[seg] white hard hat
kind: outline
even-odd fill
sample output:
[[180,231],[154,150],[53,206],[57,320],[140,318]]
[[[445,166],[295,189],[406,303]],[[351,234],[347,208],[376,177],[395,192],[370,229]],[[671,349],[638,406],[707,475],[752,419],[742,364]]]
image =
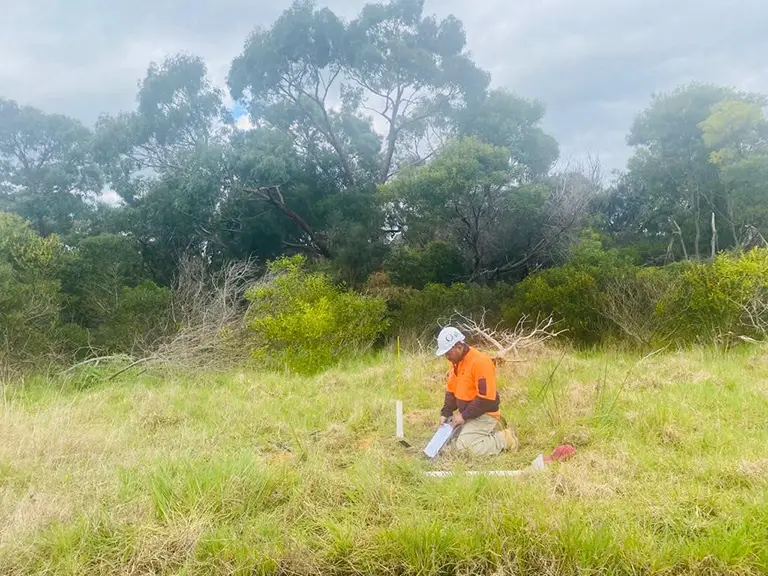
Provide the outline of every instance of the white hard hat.
[[465,341],[465,336],[457,329],[453,327],[444,327],[438,335],[438,346],[436,354],[437,356],[441,356],[445,354],[454,346],[458,343]]

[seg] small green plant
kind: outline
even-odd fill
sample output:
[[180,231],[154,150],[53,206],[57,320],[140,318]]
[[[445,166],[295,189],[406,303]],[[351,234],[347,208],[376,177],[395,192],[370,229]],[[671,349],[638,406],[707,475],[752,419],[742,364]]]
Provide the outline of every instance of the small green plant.
[[273,367],[286,367],[298,373],[309,374],[328,368],[340,360],[370,348],[386,327],[386,303],[381,299],[343,290],[333,284],[328,275],[306,270],[304,256],[279,259],[269,265],[268,279],[246,291],[246,298],[251,304],[247,320],[249,328],[254,332],[258,345],[253,351],[254,357]]

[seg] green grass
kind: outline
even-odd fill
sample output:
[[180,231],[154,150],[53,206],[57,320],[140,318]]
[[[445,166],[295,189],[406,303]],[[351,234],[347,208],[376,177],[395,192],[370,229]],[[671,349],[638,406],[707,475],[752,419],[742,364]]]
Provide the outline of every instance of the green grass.
[[[396,356],[387,354],[310,378],[245,371],[225,375],[127,374],[106,384],[92,371],[63,384],[36,380],[6,388],[0,425],[0,574],[345,574],[756,574],[768,572],[768,357],[762,348],[724,354],[703,350],[655,356],[638,365],[639,357],[607,352],[583,354],[552,352],[530,362],[507,365],[500,373],[503,414],[518,427],[522,451],[486,460],[457,459],[428,463],[420,453],[436,424],[447,366],[441,361],[416,355],[403,357],[406,434],[416,447],[404,450],[394,439],[394,404],[397,388]],[[578,447],[575,459],[524,478],[453,477],[425,479],[425,469],[519,469],[565,440]]]

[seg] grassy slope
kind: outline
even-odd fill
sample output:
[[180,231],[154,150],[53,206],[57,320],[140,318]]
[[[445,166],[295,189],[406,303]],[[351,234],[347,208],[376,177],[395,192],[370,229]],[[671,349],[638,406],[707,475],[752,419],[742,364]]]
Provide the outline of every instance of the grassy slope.
[[[0,565],[2,574],[84,573],[137,574],[316,574],[723,573],[757,573],[768,568],[768,358],[759,350],[723,356],[703,351],[654,357],[626,377],[637,359],[608,353],[566,356],[547,385],[559,355],[507,367],[501,377],[504,415],[519,426],[522,451],[487,461],[424,462],[419,450],[431,434],[441,400],[446,365],[428,358],[409,357],[403,366],[407,435],[418,446],[409,452],[394,443],[395,358],[390,356],[309,379],[244,372],[219,377],[140,376],[80,391],[30,384],[23,393],[8,391],[0,425]],[[579,448],[576,459],[529,478],[423,478],[426,468],[520,468],[565,439]]]

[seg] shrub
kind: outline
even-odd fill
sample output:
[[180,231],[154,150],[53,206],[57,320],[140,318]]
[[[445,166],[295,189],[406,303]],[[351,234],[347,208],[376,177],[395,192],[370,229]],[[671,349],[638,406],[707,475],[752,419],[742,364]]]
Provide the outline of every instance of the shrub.
[[126,236],[103,234],[83,239],[66,257],[61,276],[67,298],[63,316],[66,321],[79,325],[88,330],[88,346],[100,354],[129,353],[143,353],[164,333],[169,322],[170,291],[142,278],[143,262],[139,248],[134,240]]
[[530,315],[554,315],[563,322],[572,341],[594,343],[614,338],[627,339],[643,347],[665,345],[673,342],[679,344],[727,342],[746,337],[756,339],[765,338],[768,327],[768,249],[756,249],[741,255],[721,254],[711,263],[682,262],[659,268],[644,268],[635,266],[620,254],[614,251],[600,252],[587,245],[587,249],[575,250],[571,263],[534,274],[519,284],[514,300],[505,310],[505,322],[511,324],[523,313]]
[[422,289],[429,284],[437,284],[450,285],[459,280],[466,272],[462,256],[457,248],[445,242],[439,241],[434,241],[427,244],[424,249],[420,250],[408,247],[401,247],[392,253],[386,263],[385,268],[389,274],[394,284]]
[[679,329],[676,336],[682,342],[688,343],[701,342],[708,343],[725,341],[741,336],[760,338],[766,336],[757,327],[744,320],[751,303],[768,289],[768,249],[761,248],[739,255],[719,254],[714,262],[704,264],[688,263],[683,267],[679,288],[668,296],[659,304],[657,313],[666,317],[676,317]]
[[488,324],[496,324],[502,320],[502,311],[504,303],[510,299],[514,293],[514,288],[507,284],[488,286],[458,283],[448,286],[440,284],[428,284],[421,290],[392,285],[388,275],[383,272],[370,277],[367,286],[368,292],[386,300],[389,323],[388,336],[418,339],[432,338],[441,327],[451,322],[457,312],[467,316],[478,317],[485,313]]
[[512,304],[506,307],[504,312],[505,324],[512,325],[523,315],[534,316],[552,316],[562,322],[563,328],[567,330],[566,337],[581,342],[597,342],[603,337],[608,327],[607,323],[598,310],[598,296],[597,281],[593,275],[572,265],[554,268],[532,275],[518,285],[516,297]]
[[56,328],[54,340],[58,343],[57,352],[65,363],[84,360],[91,353],[92,337],[89,331],[85,328],[77,324],[71,323],[62,323]]
[[103,234],[83,239],[79,244],[67,257],[62,273],[63,289],[68,297],[65,312],[66,318],[87,328],[96,328],[106,321],[119,304],[119,297],[123,287],[135,287],[141,282],[143,263],[140,251],[135,241],[128,237],[109,234]]
[[605,337],[617,334],[616,323],[606,317],[601,308],[601,295],[605,285],[615,279],[632,275],[634,270],[630,257],[615,250],[604,251],[598,236],[588,235],[572,249],[568,264],[536,273],[528,277],[517,286],[514,302],[505,309],[505,323],[513,325],[524,314],[530,316],[553,316],[562,322],[561,326],[567,330],[565,336],[574,341],[585,343],[596,343]]
[[679,290],[682,280],[679,267],[672,265],[663,268],[649,267],[634,267],[603,281],[598,299],[598,309],[606,319],[612,321],[620,332],[620,337],[628,339],[634,344],[646,348],[653,346],[662,346],[672,342],[679,327],[680,314],[662,313],[664,300]]
[[143,353],[147,351],[164,335],[171,329],[169,325],[169,314],[171,299],[170,289],[158,286],[151,281],[146,280],[135,287],[121,287],[115,299],[115,304],[103,323],[93,331],[94,343],[106,353],[128,352],[133,353],[137,351]]
[[251,304],[247,317],[248,326],[254,333],[258,344],[252,353],[257,359],[272,367],[286,367],[298,373],[309,374],[328,368],[341,359],[369,348],[386,327],[386,304],[382,299],[345,291],[334,285],[327,274],[307,271],[305,258],[301,256],[276,260],[269,265],[269,272],[265,280],[248,290],[245,296]]
[[17,215],[0,212],[0,363],[24,363],[36,361],[43,355],[54,351],[56,344],[54,336],[59,320],[62,299],[57,274],[63,248],[56,236],[42,238],[30,228],[29,223]]

